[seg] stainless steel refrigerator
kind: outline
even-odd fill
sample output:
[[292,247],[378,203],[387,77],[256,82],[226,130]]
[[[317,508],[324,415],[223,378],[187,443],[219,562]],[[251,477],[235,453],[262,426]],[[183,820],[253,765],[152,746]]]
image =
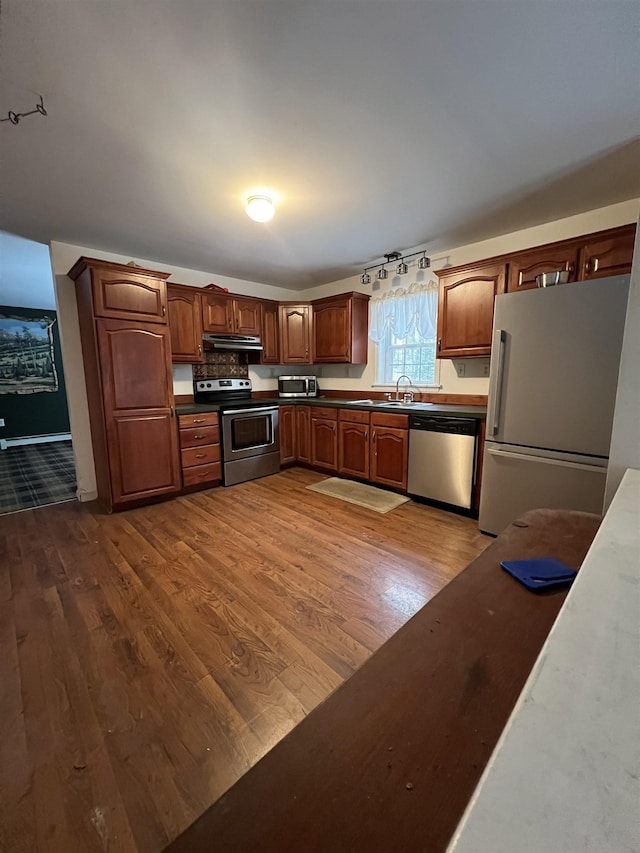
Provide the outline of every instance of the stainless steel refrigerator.
[[496,298],[492,345],[486,439],[478,526],[483,532],[498,534],[527,509],[560,508],[602,513],[617,384],[630,277],[626,275],[501,295]]

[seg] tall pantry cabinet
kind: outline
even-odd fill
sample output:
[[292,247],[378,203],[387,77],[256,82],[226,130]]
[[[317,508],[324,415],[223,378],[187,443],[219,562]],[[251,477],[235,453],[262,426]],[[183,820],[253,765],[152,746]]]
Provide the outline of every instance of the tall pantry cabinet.
[[177,492],[180,488],[180,469],[171,366],[171,341],[167,318],[166,280],[170,274],[81,257],[67,275],[75,282],[98,494],[99,499],[111,510],[128,506],[140,501]]

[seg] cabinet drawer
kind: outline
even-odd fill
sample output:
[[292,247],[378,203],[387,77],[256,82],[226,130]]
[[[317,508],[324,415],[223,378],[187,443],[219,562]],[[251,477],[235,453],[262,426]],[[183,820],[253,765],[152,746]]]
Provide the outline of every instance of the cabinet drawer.
[[182,448],[188,448],[212,444],[219,443],[219,428],[217,424],[215,426],[193,427],[186,429],[180,429],[179,433],[180,439],[180,444]]
[[344,410],[340,409],[338,415],[338,420],[342,422],[348,421],[346,422],[365,424],[369,424],[370,411],[350,410]]
[[311,417],[314,419],[337,420],[337,409],[329,407],[313,406],[311,408]]
[[220,461],[220,444],[211,444],[202,446],[183,449],[181,451],[182,469],[194,466],[198,466]]
[[408,429],[408,415],[377,412],[371,414],[371,427],[387,427],[399,429]]
[[179,415],[178,418],[179,428],[182,430],[190,427],[209,426],[218,426],[218,414],[216,410],[212,412],[205,412],[186,415]]
[[185,487],[219,480],[221,479],[221,462],[215,462],[210,464],[198,465],[183,470],[183,484]]

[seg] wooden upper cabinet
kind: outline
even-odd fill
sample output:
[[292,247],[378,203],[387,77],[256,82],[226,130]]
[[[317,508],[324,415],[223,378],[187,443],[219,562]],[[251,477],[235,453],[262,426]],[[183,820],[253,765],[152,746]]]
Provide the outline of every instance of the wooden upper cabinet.
[[251,336],[260,336],[261,328],[261,304],[259,300],[248,297],[236,297],[223,293],[207,291],[203,293],[203,319],[204,331],[216,334],[239,334]]
[[579,260],[579,280],[587,280],[624,274],[631,272],[636,231],[636,226],[632,224],[593,236],[581,245]]
[[353,292],[313,301],[314,352],[313,361],[317,363],[343,363],[366,364],[368,352],[368,308],[369,296],[363,293]]
[[169,325],[171,341],[172,363],[200,363],[204,362],[202,343],[203,330],[201,293],[197,288],[171,283],[167,283],[167,298]]
[[167,314],[166,279],[171,274],[81,257],[67,274],[75,281],[89,275],[92,295],[93,313],[96,317],[130,320],[167,324]]
[[261,355],[261,364],[280,364],[279,317],[279,304],[276,302],[262,302],[262,326],[261,337],[263,348]]
[[436,272],[440,279],[439,290],[437,358],[490,356],[491,344],[494,303],[495,296],[505,291],[506,277],[506,263],[492,264],[459,268],[454,272],[443,270]]
[[261,332],[261,302],[255,299],[245,299],[235,297],[233,301],[232,315],[233,319],[233,332],[237,334],[252,336],[260,336]]
[[202,293],[202,302],[203,324],[204,331],[216,334],[229,334],[233,332],[233,300],[225,294],[207,291]]
[[307,364],[312,363],[311,354],[311,330],[312,324],[310,304],[299,304],[281,303],[279,309],[280,353],[282,364]]
[[507,291],[512,292],[537,288],[536,276],[542,273],[564,270],[569,272],[569,281],[576,281],[578,266],[578,247],[576,243],[571,244],[561,243],[541,247],[510,257],[508,263]]

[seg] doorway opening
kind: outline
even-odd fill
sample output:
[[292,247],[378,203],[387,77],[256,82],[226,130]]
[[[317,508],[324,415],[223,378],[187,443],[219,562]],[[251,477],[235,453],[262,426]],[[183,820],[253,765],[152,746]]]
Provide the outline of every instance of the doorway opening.
[[0,272],[0,515],[76,498],[76,477],[61,351],[55,292],[48,246],[0,231],[0,254],[2,261]]

